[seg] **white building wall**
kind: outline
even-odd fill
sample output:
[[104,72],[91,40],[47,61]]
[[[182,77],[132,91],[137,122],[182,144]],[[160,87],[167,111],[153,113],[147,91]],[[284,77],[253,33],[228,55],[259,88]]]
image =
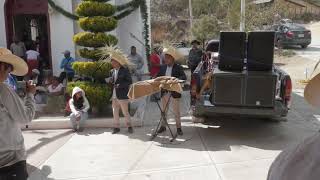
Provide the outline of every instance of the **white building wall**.
[[[73,42],[72,38],[74,34],[74,22],[73,20],[66,17],[59,13],[60,12],[52,11],[54,12],[49,14],[50,18],[50,24],[51,48],[52,60],[53,74],[55,75],[59,75],[61,71],[59,66],[63,56],[62,52],[66,50],[70,51],[72,56],[75,57],[75,46]],[[72,13],[73,9],[72,1],[60,0],[55,0],[55,3],[62,7],[66,10]]]
[[[141,16],[140,9],[138,9],[128,16],[122,19],[118,22],[117,32],[117,36],[119,40],[118,46],[125,52],[128,54],[130,53],[130,48],[131,46],[135,46],[137,47],[137,51],[143,58],[145,62],[144,68],[146,73],[148,71],[147,60],[146,60],[144,43],[145,43],[143,35],[143,22]],[[132,1],[130,0],[117,0],[116,3],[118,5],[128,2]]]
[[0,0],[0,8],[1,6],[0,15],[0,47],[7,47],[6,38],[5,20],[5,10],[4,3],[5,5],[5,0]]
[[[61,71],[59,66],[63,56],[62,52],[66,50],[70,51],[73,57],[78,57],[76,58],[82,60],[76,53],[76,48],[74,43],[72,39],[74,34],[83,31],[79,27],[76,21],[64,16],[58,12],[54,10],[49,10],[50,24],[50,30],[51,48],[52,60],[53,74],[58,76]],[[144,58],[145,64],[145,70],[147,73],[147,60],[146,60],[144,43],[145,43],[143,35],[143,24],[141,16],[140,9],[139,9],[134,12],[128,16],[124,18],[119,21],[117,29],[108,33],[115,35],[119,40],[118,46],[125,52],[128,54],[130,53],[130,46],[137,46],[137,52]],[[0,12],[0,47],[6,47],[6,35],[4,13],[4,6],[5,0],[0,0],[0,7],[3,9]],[[55,0],[55,3],[62,7],[66,10],[73,13],[76,6],[82,0],[65,1],[67,0]],[[132,0],[112,0],[108,2],[113,4],[118,5],[131,1]]]

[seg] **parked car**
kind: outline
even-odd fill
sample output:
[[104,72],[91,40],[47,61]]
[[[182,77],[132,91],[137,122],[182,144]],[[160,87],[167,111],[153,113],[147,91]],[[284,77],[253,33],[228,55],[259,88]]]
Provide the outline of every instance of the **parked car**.
[[284,23],[286,24],[281,24],[273,25],[271,30],[273,30],[276,32],[275,39],[276,46],[286,47],[287,46],[298,45],[302,47],[303,48],[307,48],[307,46],[311,44],[311,31],[307,29],[301,25],[293,23]]

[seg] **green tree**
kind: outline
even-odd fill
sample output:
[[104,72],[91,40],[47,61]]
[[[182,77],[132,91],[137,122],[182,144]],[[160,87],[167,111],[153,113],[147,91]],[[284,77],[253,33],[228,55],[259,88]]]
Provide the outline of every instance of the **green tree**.
[[114,17],[116,10],[115,6],[105,2],[107,0],[84,0],[76,7],[76,12],[79,17],[81,17],[78,22],[80,27],[87,32],[81,32],[75,35],[73,39],[77,45],[85,47],[79,50],[80,55],[84,58],[91,59],[96,61],[100,59],[99,52],[98,48],[107,45],[105,44],[112,45],[116,45],[118,41],[116,37],[112,35],[104,33],[114,30],[117,26],[117,21]]
[[196,21],[192,29],[192,32],[195,38],[202,41],[203,43],[208,40],[219,37],[220,27],[218,20],[217,21],[216,17],[207,15],[203,15]]

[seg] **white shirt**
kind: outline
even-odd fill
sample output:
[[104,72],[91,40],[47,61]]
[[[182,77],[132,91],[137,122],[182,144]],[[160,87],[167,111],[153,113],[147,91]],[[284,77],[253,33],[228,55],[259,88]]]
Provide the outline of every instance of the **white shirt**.
[[172,76],[172,70],[173,66],[167,66],[166,72],[165,75],[168,76]]
[[38,56],[41,54],[38,52],[33,50],[29,50],[26,52],[27,58],[27,60],[38,60]]
[[[116,82],[118,75],[119,69],[114,69],[114,84]],[[115,99],[117,98],[116,93],[116,91],[114,87],[113,89],[113,93],[112,98]]]
[[63,85],[60,83],[57,87],[53,88],[52,84],[50,85],[49,85],[48,89],[49,93],[52,93],[61,92],[63,88]]

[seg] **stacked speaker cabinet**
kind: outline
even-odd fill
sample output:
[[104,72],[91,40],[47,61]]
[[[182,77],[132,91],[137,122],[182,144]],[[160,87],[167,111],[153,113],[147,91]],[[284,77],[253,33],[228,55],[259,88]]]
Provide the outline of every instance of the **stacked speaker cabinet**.
[[218,69],[215,69],[213,73],[213,85],[214,93],[212,97],[211,102],[216,105],[225,105],[240,106],[244,104],[245,84],[245,72],[234,72],[222,71]]
[[272,70],[273,65],[274,53],[274,46],[275,32],[271,32],[264,31],[266,32],[249,32],[248,37],[247,58],[247,70],[250,71],[268,71]]
[[275,102],[275,97],[277,78],[277,74],[272,71],[266,72],[250,72],[250,70],[247,74],[246,81],[246,88],[245,93],[244,104],[245,106],[262,107],[273,107]]
[[219,57],[219,69],[223,71],[242,71],[244,66],[244,61],[246,54],[246,33],[244,32],[221,32],[220,35]]

